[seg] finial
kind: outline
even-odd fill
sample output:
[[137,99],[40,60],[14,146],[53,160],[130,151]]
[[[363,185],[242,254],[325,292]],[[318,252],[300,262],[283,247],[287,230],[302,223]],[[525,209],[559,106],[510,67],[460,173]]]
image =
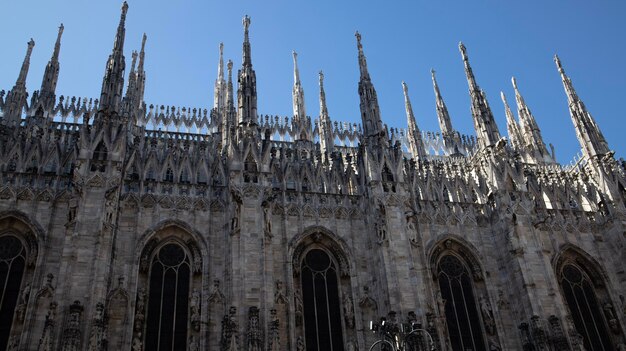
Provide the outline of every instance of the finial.
[[402,83],[401,82],[403,89],[403,91],[405,96],[408,95],[408,88],[405,82],[403,80]]
[[554,60],[556,64],[559,71],[559,72],[563,73],[564,71],[560,60],[557,54],[554,55]]
[[64,26],[63,23],[61,23],[58,29],[58,37],[60,38],[64,30]]
[[299,76],[299,72],[297,62],[297,55],[298,55],[296,51],[292,51],[294,67],[294,84],[299,84],[300,80]]
[[125,1],[124,1],[121,9],[122,11],[120,19],[120,25],[125,22],[127,12],[129,7],[127,2]]
[[516,79],[517,78],[513,77],[511,79],[512,84],[514,88],[514,90],[516,90],[517,92],[518,89],[516,81]]
[[218,73],[218,80],[223,80],[224,76],[223,75],[223,50],[224,46],[223,42],[220,42],[219,47],[219,54]]
[[29,42],[27,43],[28,45],[28,49],[31,50],[32,50],[32,49],[35,45],[35,43],[33,39],[31,38]]
[[462,54],[463,60],[467,60],[468,59],[467,55],[466,48],[462,41],[460,41],[459,44],[459,49]]
[[143,33],[141,49],[141,52],[144,52],[146,40],[147,40],[147,36],[146,33]]
[[250,17],[247,15],[245,15],[242,21],[242,23],[244,27],[244,32],[247,36],[249,30],[250,22],[251,24]]
[[431,72],[431,76],[434,77],[436,72],[432,67],[430,71]]
[[229,80],[231,80],[232,74],[233,63],[232,60],[229,59],[227,63],[228,74],[229,76]]
[[319,84],[322,89],[323,87],[323,85],[324,75],[322,70],[320,70],[319,73]]
[[136,62],[138,55],[137,51],[135,50],[133,50],[132,53],[132,59],[131,68],[131,72],[134,72],[135,70]]
[[361,35],[357,30],[355,33],[355,36],[357,40],[357,46],[360,50],[362,48],[361,39]]

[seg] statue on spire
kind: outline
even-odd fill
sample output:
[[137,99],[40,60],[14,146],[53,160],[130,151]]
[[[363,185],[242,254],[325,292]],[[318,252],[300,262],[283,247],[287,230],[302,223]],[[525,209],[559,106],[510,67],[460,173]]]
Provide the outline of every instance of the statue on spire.
[[251,21],[249,16],[247,15],[245,15],[242,21],[242,23],[244,27],[244,33],[247,34],[249,30],[249,28]]

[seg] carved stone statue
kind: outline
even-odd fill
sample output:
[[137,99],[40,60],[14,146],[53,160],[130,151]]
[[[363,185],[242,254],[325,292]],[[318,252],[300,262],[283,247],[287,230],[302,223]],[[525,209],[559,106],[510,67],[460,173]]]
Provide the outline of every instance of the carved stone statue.
[[240,199],[235,199],[235,201],[233,201],[234,211],[233,215],[231,219],[231,234],[234,234],[240,230],[240,223],[241,209],[242,203],[241,205]]
[[299,351],[305,351],[305,345],[304,340],[302,336],[298,336],[296,344],[296,350]]
[[482,316],[486,331],[491,335],[495,335],[495,323],[491,307],[487,299],[481,296],[479,300],[481,311]]
[[193,326],[196,331],[200,331],[200,292],[195,288],[191,295],[189,305],[191,317],[191,321]]
[[351,297],[348,293],[344,292],[343,295],[343,305],[344,315],[346,326],[346,327],[350,329],[354,328],[354,310],[353,301]]
[[192,335],[189,337],[188,346],[188,351],[199,351],[200,349],[199,345],[199,341]]
[[146,292],[144,288],[139,288],[137,295],[137,302],[135,316],[135,326],[134,328],[136,332],[140,332],[143,328],[143,324],[145,319],[145,304]]
[[437,294],[436,300],[438,311],[440,318],[446,319],[445,318],[445,308],[446,300],[442,298],[442,295],[440,291],[438,291]]
[[139,333],[133,338],[132,345],[132,351],[142,351],[143,349],[143,345],[141,339],[141,333]]
[[619,324],[615,315],[614,309],[612,304],[609,302],[605,302],[603,306],[604,313],[607,321],[611,330],[614,334],[619,334]]
[[302,294],[300,290],[296,289],[294,293],[295,314],[296,320],[296,325],[302,325],[303,319],[303,307]]
[[376,223],[376,228],[378,243],[380,244],[387,241],[387,237],[386,224],[385,218],[383,216],[379,216],[379,217]]
[[272,236],[271,209],[270,203],[266,201],[264,201],[262,205],[261,205],[263,213],[264,231],[266,237],[271,238]]

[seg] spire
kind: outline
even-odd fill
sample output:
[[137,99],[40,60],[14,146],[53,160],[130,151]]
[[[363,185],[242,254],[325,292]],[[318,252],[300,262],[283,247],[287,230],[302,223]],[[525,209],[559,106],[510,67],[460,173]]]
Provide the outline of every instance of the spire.
[[35,43],[32,37],[27,44],[28,45],[26,54],[24,59],[22,65],[19,75],[14,88],[16,87],[25,88],[27,75],[29,70],[30,63],[30,59]]
[[406,113],[407,117],[409,145],[414,158],[419,159],[425,157],[426,153],[424,147],[421,132],[418,127],[414,116],[411,103],[408,94],[408,88],[405,82],[403,80],[402,85],[404,96]]
[[108,110],[112,112],[119,112],[120,105],[124,81],[125,59],[123,54],[123,50],[125,37],[125,23],[128,6],[126,0],[122,6],[120,20],[117,30],[112,52],[107,61],[102,87],[100,101],[100,111],[104,111]]
[[444,138],[448,136],[452,136],[454,134],[454,130],[452,126],[451,119],[448,112],[447,107],[441,95],[440,90],[437,83],[435,75],[435,70],[431,69],[431,73],[433,85],[434,90],[436,99],[436,107],[438,119],[441,131]]
[[321,70],[319,73],[319,81],[320,93],[319,97],[320,103],[319,134],[319,139],[321,151],[322,155],[326,155],[328,156],[332,153],[334,145],[334,139],[331,121],[328,112],[324,87],[323,83],[324,75]]
[[64,28],[62,23],[58,29],[58,33],[54,49],[52,56],[46,66],[41,86],[39,97],[45,107],[52,107],[55,101],[55,92],[60,68],[59,61],[59,56],[62,36]]
[[507,101],[504,93],[500,91],[501,98],[504,105],[507,122],[507,130],[509,137],[509,139],[513,147],[518,150],[524,150],[524,144],[521,132],[520,127],[513,114]]
[[233,62],[229,59],[227,63],[228,75],[227,92],[226,97],[226,101],[228,109],[234,109],[234,98],[232,78],[232,74]]
[[310,124],[307,123],[306,113],[305,109],[304,92],[301,84],[297,62],[297,52],[292,51],[294,67],[294,83],[292,92],[293,106],[293,126],[295,129],[295,140],[310,140],[309,133],[310,135]]
[[459,43],[459,47],[463,60],[472,104],[471,109],[478,141],[480,149],[482,148],[493,145],[500,139],[500,135],[492,113],[488,104],[485,93],[478,86],[471,68],[465,46],[461,43]]
[[249,34],[250,18],[246,15],[243,19],[244,35],[242,68],[238,71],[238,90],[237,94],[238,104],[237,117],[239,125],[244,125],[251,126],[257,124],[257,101],[256,80],[256,76],[255,72],[252,68],[250,49]]
[[251,48],[249,40],[249,27],[251,23],[250,17],[246,15],[245,15],[242,21],[242,22],[244,29],[243,55],[243,66],[252,66],[251,57]]
[[370,80],[370,78],[367,67],[367,63],[366,58],[364,54],[363,49],[361,42],[361,36],[359,32],[358,31],[354,34],[357,40],[358,56],[360,72],[361,80]]
[[22,112],[25,106],[27,108],[27,103],[26,80],[29,68],[32,51],[35,44],[34,40],[31,38],[27,45],[28,45],[26,54],[17,80],[14,86],[7,94],[4,106],[4,116],[1,121],[4,125],[15,126],[21,122]]
[[235,111],[234,104],[232,76],[233,62],[229,59],[227,63],[228,76],[228,80],[226,85],[225,94],[225,104],[220,112],[222,115],[221,123],[222,123],[221,129],[222,131],[222,150],[226,151],[231,140],[231,130],[235,123],[234,119],[235,117]]
[[137,108],[141,107],[144,101],[145,84],[146,76],[144,68],[145,56],[145,46],[147,39],[147,35],[144,33],[142,37],[142,41],[137,70],[136,72],[137,78],[136,86],[137,92]]
[[383,137],[382,140],[375,140],[376,143],[380,141],[383,143],[387,143],[387,136],[383,136],[383,129],[377,97],[376,91],[372,83],[367,69],[367,65],[361,42],[361,36],[358,31],[355,34],[357,40],[358,56],[360,72],[360,80],[358,84],[358,88],[360,99],[360,108],[363,126],[363,130],[364,136],[368,138],[373,137]]
[[537,161],[554,162],[548,151],[541,135],[541,133],[537,123],[529,108],[526,104],[518,88],[515,77],[512,77],[512,83],[515,93],[519,119],[520,123],[520,132],[523,140],[522,141],[526,148],[533,157],[535,162]]
[[138,56],[138,55],[137,51],[133,50],[131,55],[132,55],[131,67],[130,74],[130,75],[134,75],[136,73],[135,71],[136,63]]
[[214,108],[215,108],[221,111],[224,107],[226,95],[226,83],[224,77],[224,73],[223,68],[224,64],[223,59],[223,47],[224,47],[223,43],[220,43],[219,48],[218,78],[216,79],[214,91]]
[[586,156],[589,157],[604,155],[610,151],[607,143],[604,137],[591,114],[587,110],[584,104],[577,95],[570,78],[566,75],[559,58],[555,55],[554,59],[563,82],[564,88],[568,98],[570,115],[576,130],[577,137]]

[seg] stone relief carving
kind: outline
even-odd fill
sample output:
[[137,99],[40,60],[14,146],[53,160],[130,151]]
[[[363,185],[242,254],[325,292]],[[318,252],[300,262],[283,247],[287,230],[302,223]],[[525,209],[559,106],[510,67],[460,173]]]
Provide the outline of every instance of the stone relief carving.
[[286,304],[287,300],[284,294],[283,287],[283,282],[280,280],[276,280],[275,285],[275,289],[274,300],[275,304],[280,305]]
[[278,318],[276,309],[270,309],[270,321],[268,327],[269,334],[268,339],[268,344],[267,351],[280,351],[280,329],[279,331],[280,323],[279,318]]
[[263,332],[260,326],[259,315],[259,310],[256,306],[249,307],[248,319],[247,342],[247,351],[262,351],[264,343],[263,342]]
[[222,321],[222,330],[220,343],[220,347],[221,351],[239,351],[239,335],[237,318],[236,316],[237,310],[235,306],[231,306],[227,315],[225,315]]
[[104,313],[104,304],[100,302],[96,304],[96,309],[95,314],[93,320],[91,324],[91,331],[89,339],[89,344],[88,351],[97,351],[104,350],[107,344],[106,335],[106,321]]
[[80,301],[77,300],[69,306],[69,316],[67,321],[66,326],[63,332],[62,341],[62,349],[65,351],[81,351],[81,326],[83,309],[84,309]]
[[210,295],[209,296],[208,300],[210,304],[222,304],[225,299],[225,295],[221,292],[220,287],[220,279],[216,279],[212,282],[214,282],[213,289]]

